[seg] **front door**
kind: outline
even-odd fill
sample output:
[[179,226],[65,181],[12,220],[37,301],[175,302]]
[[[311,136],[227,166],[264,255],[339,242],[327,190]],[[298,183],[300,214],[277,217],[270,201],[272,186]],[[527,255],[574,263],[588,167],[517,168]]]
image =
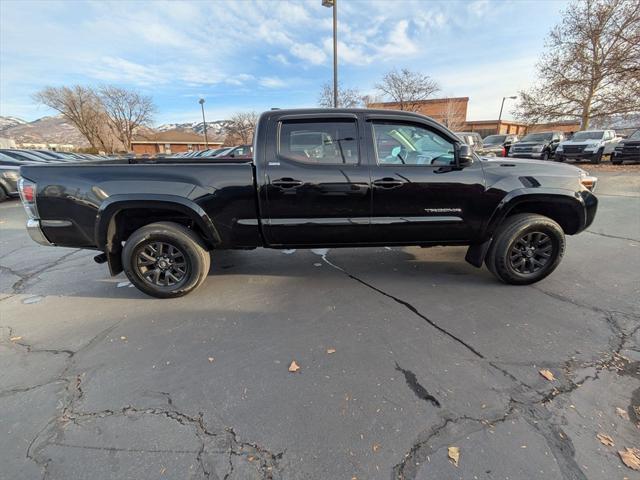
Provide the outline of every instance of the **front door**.
[[265,207],[263,225],[267,241],[272,245],[304,246],[309,245],[340,245],[367,242],[371,201],[370,180],[368,166],[360,160],[365,157],[360,150],[360,138],[362,133],[356,115],[342,114],[323,118],[315,117],[311,119],[295,116],[283,117],[274,125],[277,131],[269,133],[270,138],[277,138],[275,151],[270,152],[266,163],[265,188]]
[[416,244],[443,241],[459,241],[463,243],[473,238],[480,228],[481,216],[481,202],[484,189],[483,170],[479,159],[464,168],[456,167],[455,151],[458,139],[432,125],[394,120],[380,119],[368,118],[366,131],[369,146],[373,197],[371,225],[372,236],[376,243]]

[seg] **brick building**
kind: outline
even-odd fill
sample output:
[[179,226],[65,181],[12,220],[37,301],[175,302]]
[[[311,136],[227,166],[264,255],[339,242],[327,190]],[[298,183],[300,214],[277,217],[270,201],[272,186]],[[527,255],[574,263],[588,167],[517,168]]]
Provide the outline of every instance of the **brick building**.
[[[432,118],[453,130],[459,131],[460,127],[464,125],[466,121],[469,97],[451,97],[453,98],[433,99],[411,102],[415,112]],[[377,109],[391,109],[400,110],[400,104],[396,102],[369,103],[368,108]]]
[[[433,99],[411,102],[416,112],[430,117],[454,131],[477,132],[483,137],[498,133],[522,136],[529,132],[553,130],[567,132],[575,132],[580,130],[580,122],[570,121],[564,121],[531,125],[521,122],[509,120],[467,120],[467,110],[469,97],[454,97],[450,98]],[[399,103],[394,102],[369,103],[368,108],[393,109],[400,109]]]
[[[183,152],[205,150],[205,145],[204,136],[191,131],[174,129],[162,132],[152,133],[135,136],[132,142],[132,149],[134,154],[139,155],[147,154],[152,156],[159,154],[171,154]],[[208,148],[219,148],[223,142],[216,140],[207,141]]]

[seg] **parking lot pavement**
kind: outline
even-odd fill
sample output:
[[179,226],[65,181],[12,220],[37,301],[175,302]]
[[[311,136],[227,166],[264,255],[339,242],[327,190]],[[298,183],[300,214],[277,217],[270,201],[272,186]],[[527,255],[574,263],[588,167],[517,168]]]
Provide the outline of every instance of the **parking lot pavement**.
[[[638,479],[638,473],[623,465],[616,451],[639,446],[640,398],[640,172],[602,172],[598,191],[601,206],[590,231],[569,239],[565,260],[551,277],[529,288],[501,285],[487,272],[464,263],[464,248],[382,248],[283,252],[264,250],[215,253],[208,282],[190,296],[173,300],[154,300],[131,288],[123,275],[110,279],[104,265],[94,264],[91,251],[41,247],[27,239],[22,209],[16,201],[0,204],[0,412],[0,478],[22,479],[123,478],[300,479],[534,479]],[[448,457],[448,447],[458,447],[460,455],[457,467]],[[603,445],[595,435],[609,434],[615,446]],[[538,373],[547,368],[556,378],[551,382]],[[287,370],[293,360],[301,367],[295,374]]]

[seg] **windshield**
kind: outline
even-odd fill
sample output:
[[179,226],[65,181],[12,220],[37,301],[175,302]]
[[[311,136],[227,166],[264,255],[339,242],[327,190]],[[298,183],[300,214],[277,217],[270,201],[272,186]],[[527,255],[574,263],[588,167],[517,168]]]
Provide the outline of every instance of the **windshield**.
[[585,140],[594,139],[592,140],[602,139],[604,132],[602,131],[582,131],[584,132],[579,132],[575,133],[571,139],[572,140]]
[[495,145],[504,143],[505,139],[506,139],[506,135],[492,135],[485,137],[483,140],[484,145]]
[[629,136],[629,139],[636,140],[640,140],[640,130],[636,130],[633,134]]
[[548,141],[552,139],[553,133],[549,132],[550,133],[534,133],[526,135],[521,141],[524,142],[536,142]]

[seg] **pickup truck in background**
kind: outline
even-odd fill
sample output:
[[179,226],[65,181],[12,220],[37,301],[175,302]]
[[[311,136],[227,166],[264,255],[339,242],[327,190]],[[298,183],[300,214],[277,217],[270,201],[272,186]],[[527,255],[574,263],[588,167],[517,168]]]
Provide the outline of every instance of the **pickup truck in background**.
[[556,148],[554,158],[555,161],[563,162],[569,160],[587,160],[594,164],[600,164],[604,155],[609,155],[613,152],[618,139],[614,130],[589,130],[576,132],[570,139],[561,142]]
[[597,180],[573,165],[508,159],[481,159],[451,131],[427,117],[407,112],[361,109],[271,110],[260,115],[254,139],[253,157],[244,162],[220,163],[167,157],[163,162],[130,164],[125,159],[74,165],[70,164],[22,166],[19,191],[28,216],[27,229],[36,243],[96,249],[98,263],[107,262],[113,276],[124,270],[131,282],[144,293],[163,298],[185,295],[202,283],[208,274],[212,252],[219,249],[285,248],[468,245],[466,260],[478,268],[484,263],[501,281],[512,284],[531,284],[549,275],[558,266],[565,249],[565,236],[579,233],[593,222],[598,202],[592,191]]
[[522,158],[533,158],[543,160],[548,160],[553,158],[557,147],[565,138],[563,132],[540,132],[530,133],[518,141],[512,144],[508,154],[509,157]]

